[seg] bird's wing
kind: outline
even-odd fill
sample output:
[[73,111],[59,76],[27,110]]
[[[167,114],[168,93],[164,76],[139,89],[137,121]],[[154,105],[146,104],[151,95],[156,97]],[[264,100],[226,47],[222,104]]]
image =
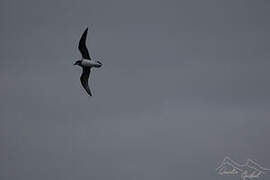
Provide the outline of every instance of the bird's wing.
[[84,59],[88,59],[91,60],[86,44],[86,41],[88,29],[87,27],[86,29],[82,35],[80,40],[79,43],[79,48],[78,46],[80,53],[81,51],[82,56]]
[[88,84],[88,80],[90,73],[91,69],[90,71],[90,67],[83,67],[83,71],[80,78],[81,83],[83,87],[90,96],[92,96],[92,94]]

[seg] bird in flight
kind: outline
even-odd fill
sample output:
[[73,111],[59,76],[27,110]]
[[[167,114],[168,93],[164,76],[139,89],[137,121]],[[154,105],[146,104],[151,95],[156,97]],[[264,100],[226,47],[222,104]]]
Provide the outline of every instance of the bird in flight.
[[99,68],[103,65],[102,64],[100,61],[91,59],[86,45],[86,41],[88,29],[87,27],[80,39],[78,48],[82,55],[82,56],[81,60],[78,60],[73,64],[82,67],[82,73],[80,79],[82,85],[84,89],[85,89],[89,96],[92,96],[92,94],[88,84],[88,81],[91,70],[91,68]]

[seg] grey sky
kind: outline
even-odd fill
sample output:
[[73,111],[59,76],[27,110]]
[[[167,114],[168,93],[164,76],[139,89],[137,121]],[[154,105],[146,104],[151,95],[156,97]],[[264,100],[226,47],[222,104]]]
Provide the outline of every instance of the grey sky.
[[[109,1],[99,0],[77,1],[63,0],[59,1],[49,0],[43,1],[31,0],[23,1],[1,0],[0,5],[1,38],[0,63],[0,180],[83,180],[87,179],[102,180],[153,180],[236,179],[240,177],[223,177],[216,174],[215,169],[226,155],[237,161],[243,162],[248,158],[256,160],[263,166],[270,168],[270,130],[270,98],[269,72],[270,62],[270,26],[269,21],[270,3],[266,1],[217,1],[211,0],[201,1],[119,0]],[[101,69],[95,70],[91,73],[89,82],[94,96],[89,98],[79,83],[80,69],[71,65],[82,56],[76,48],[81,34],[88,25],[89,31],[87,43],[92,57],[100,59],[104,65]],[[266,174],[261,180],[270,179]]]

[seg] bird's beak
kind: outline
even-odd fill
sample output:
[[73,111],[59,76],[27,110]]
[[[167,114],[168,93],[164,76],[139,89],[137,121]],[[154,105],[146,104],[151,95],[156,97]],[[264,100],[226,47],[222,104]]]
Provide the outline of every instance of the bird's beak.
[[75,63],[72,65],[76,65],[76,61]]

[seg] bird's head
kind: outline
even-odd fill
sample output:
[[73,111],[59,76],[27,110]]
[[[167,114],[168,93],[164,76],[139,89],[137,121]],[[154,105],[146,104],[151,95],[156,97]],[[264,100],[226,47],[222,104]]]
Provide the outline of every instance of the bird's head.
[[98,62],[98,60],[96,61],[97,65],[95,66],[100,67],[103,65],[99,60]]
[[82,60],[78,60],[72,65],[76,65],[81,66]]

